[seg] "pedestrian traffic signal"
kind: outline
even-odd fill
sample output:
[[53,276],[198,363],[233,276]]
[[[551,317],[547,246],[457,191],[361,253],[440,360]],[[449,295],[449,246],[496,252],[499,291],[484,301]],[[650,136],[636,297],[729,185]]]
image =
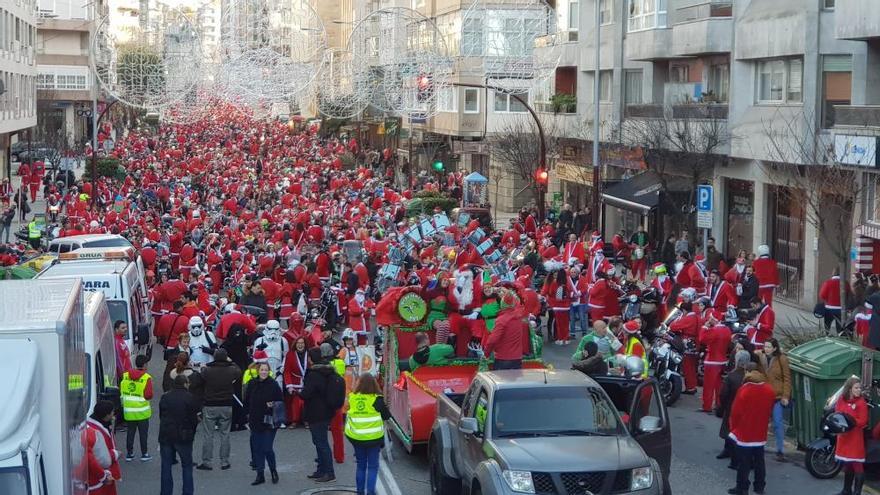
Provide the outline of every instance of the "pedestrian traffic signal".
[[439,173],[444,171],[444,165],[442,161],[438,160],[433,163],[433,167],[434,171]]
[[536,172],[536,181],[539,186],[547,186],[548,180],[548,173],[544,168],[539,168]]

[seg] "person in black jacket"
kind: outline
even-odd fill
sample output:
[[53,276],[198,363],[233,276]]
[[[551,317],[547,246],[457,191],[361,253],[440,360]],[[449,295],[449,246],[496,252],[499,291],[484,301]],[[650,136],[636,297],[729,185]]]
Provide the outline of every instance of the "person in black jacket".
[[736,461],[733,456],[736,444],[729,437],[729,419],[735,397],[743,381],[747,366],[751,364],[754,369],[755,365],[751,361],[751,354],[745,350],[740,350],[735,354],[734,361],[734,369],[725,376],[722,385],[719,398],[719,405],[716,409],[716,415],[722,418],[719,435],[725,442],[722,452],[715,457],[719,459],[731,458],[730,467],[736,469]]
[[750,265],[746,267],[742,282],[741,292],[739,295],[739,309],[751,309],[751,301],[758,297],[759,283],[757,278],[754,273],[754,268]]
[[[246,334],[245,327],[239,324],[235,324],[230,327],[229,332],[225,341],[221,344],[220,348],[226,350],[229,358],[243,371],[247,368],[251,361],[248,352],[248,347],[251,343],[251,338]],[[234,400],[232,410],[232,423],[231,430],[232,432],[244,430],[247,419],[245,412],[239,401]],[[240,399],[243,397],[243,393],[240,380],[235,389],[235,396]]]
[[251,437],[252,458],[257,477],[251,484],[253,486],[265,483],[265,465],[268,464],[273,484],[277,484],[279,479],[276,467],[276,459],[273,447],[276,431],[273,411],[275,402],[283,401],[282,389],[271,375],[269,364],[264,362],[258,365],[258,377],[249,382],[245,390],[244,403],[245,408],[248,412],[248,421]]
[[241,369],[229,359],[226,349],[218,349],[214,354],[214,361],[206,365],[201,374],[204,381],[203,418],[202,422],[204,435],[202,447],[202,462],[195,468],[201,470],[212,470],[214,435],[216,431],[220,438],[220,453],[221,469],[226,470],[230,468],[229,456],[230,452],[230,442],[229,437],[232,415],[232,410],[236,388],[240,388],[242,373]]
[[587,375],[608,375],[608,366],[606,361],[602,355],[598,354],[598,346],[595,341],[590,341],[585,344],[583,353],[584,359],[573,362],[572,368]]
[[337,409],[331,406],[331,381],[336,372],[323,356],[319,347],[314,347],[309,350],[309,358],[311,365],[304,379],[303,388],[300,395],[304,401],[303,420],[308,423],[313,443],[317,453],[317,470],[307,478],[320,482],[327,482],[335,480],[335,474],[330,445],[328,441],[328,431],[330,422],[335,415]]
[[171,389],[162,396],[159,406],[159,439],[161,459],[161,495],[172,495],[173,489],[172,464],[175,458],[179,455],[182,471],[183,495],[194,495],[192,452],[196,429],[198,425],[200,406],[199,402],[187,389],[189,381],[185,374],[179,374],[174,378]]

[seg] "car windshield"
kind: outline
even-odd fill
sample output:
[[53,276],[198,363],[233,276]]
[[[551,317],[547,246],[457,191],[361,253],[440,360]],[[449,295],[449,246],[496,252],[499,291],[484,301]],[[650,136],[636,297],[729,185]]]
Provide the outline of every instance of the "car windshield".
[[618,435],[624,432],[617,413],[613,405],[599,389],[591,387],[548,387],[535,389],[503,389],[496,392],[494,399],[493,421],[495,438],[559,436],[595,436]]
[[13,468],[8,468],[0,469],[0,493],[11,495],[26,495],[30,492],[28,484],[27,470],[23,467],[17,467]]

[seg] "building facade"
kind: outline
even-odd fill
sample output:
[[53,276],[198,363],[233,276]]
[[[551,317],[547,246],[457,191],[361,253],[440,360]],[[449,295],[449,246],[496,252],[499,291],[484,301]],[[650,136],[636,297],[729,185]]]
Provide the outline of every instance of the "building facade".
[[0,91],[0,157],[0,177],[8,177],[10,173],[9,149],[12,142],[20,137],[22,131],[34,127],[37,122],[36,100],[37,66],[36,57],[37,31],[36,26],[38,7],[36,0],[19,0],[0,3],[0,22],[4,28],[0,32]]
[[[550,120],[569,119],[577,123],[562,133],[580,144],[582,153],[572,153],[575,164],[561,156],[551,176],[551,191],[558,191],[565,202],[583,205],[584,192],[592,187],[590,168],[594,103],[593,82],[596,71],[594,36],[595,26],[600,25],[600,122],[602,175],[607,192],[613,193],[614,182],[657,167],[657,155],[648,144],[665,149],[671,163],[665,173],[677,184],[683,207],[694,203],[694,181],[714,185],[713,235],[716,245],[732,256],[741,248],[753,253],[760,244],[768,244],[780,266],[779,296],[807,307],[817,300],[817,288],[837,264],[824,239],[849,233],[818,233],[804,204],[793,204],[785,188],[788,181],[770,165],[775,162],[809,166],[797,158],[785,161],[782,150],[799,148],[811,142],[816,146],[852,146],[873,157],[880,124],[878,82],[880,75],[879,15],[874,2],[854,0],[574,0],[557,5],[564,49],[553,85],[539,92],[538,106],[559,93],[573,94],[577,103],[574,116],[560,115],[558,104]],[[605,235],[657,221],[656,236],[678,231],[690,223],[662,220],[652,215],[656,207],[604,194]],[[880,212],[873,187],[866,187],[866,197],[853,199],[864,203],[855,244],[862,268],[873,267],[872,251],[880,252]],[[876,184],[875,161],[845,164],[857,167],[867,184]],[[649,134],[661,128],[668,135],[663,143],[646,143]],[[688,134],[691,149],[669,138],[668,134]],[[596,1],[600,2],[600,19],[595,18]]]

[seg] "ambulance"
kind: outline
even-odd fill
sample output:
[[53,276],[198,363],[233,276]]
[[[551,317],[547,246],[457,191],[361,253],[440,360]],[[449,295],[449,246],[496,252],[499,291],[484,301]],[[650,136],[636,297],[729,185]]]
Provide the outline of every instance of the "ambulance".
[[112,325],[121,320],[128,325],[128,334],[125,339],[134,356],[142,351],[150,354],[150,330],[152,326],[152,317],[143,272],[139,269],[140,259],[133,247],[115,247],[111,248],[83,248],[73,251],[59,254],[58,259],[37,274],[36,279],[56,279],[81,278],[83,291],[103,292]]

